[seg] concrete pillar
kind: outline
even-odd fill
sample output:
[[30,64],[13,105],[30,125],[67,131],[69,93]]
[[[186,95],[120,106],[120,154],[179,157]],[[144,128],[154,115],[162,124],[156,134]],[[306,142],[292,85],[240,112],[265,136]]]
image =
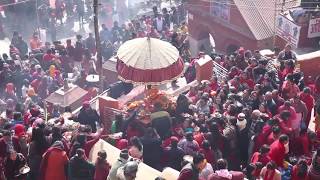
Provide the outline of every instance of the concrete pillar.
[[193,37],[189,37],[189,43],[190,47],[191,57],[195,57],[197,56],[199,51],[198,40],[194,39]]
[[[189,42],[190,46],[191,56],[193,57],[197,56],[200,50],[204,51],[206,53],[210,53],[212,50],[212,45],[211,47],[209,38],[205,38],[200,40],[197,40],[191,37],[189,37]],[[204,49],[201,49],[201,47],[204,47]]]

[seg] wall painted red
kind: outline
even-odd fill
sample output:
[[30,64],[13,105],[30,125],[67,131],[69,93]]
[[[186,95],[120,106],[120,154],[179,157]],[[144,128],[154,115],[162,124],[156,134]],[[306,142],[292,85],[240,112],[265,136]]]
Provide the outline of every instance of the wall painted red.
[[[258,41],[252,38],[252,35],[249,37],[251,33],[247,24],[241,15],[238,9],[233,6],[230,10],[230,22],[224,22],[210,15],[210,12],[207,8],[206,11],[200,8],[206,8],[209,6],[209,2],[205,7],[203,4],[204,2],[199,1],[197,2],[192,2],[191,5],[187,6],[188,10],[192,17],[193,18],[189,18],[189,32],[193,39],[200,41],[209,37],[208,34],[209,32],[213,37],[216,45],[215,50],[218,52],[226,52],[228,46],[231,45],[243,46],[244,48],[253,50],[258,49],[262,49],[271,48],[273,44],[272,42],[272,38],[267,39]],[[225,25],[229,23],[226,27]]]

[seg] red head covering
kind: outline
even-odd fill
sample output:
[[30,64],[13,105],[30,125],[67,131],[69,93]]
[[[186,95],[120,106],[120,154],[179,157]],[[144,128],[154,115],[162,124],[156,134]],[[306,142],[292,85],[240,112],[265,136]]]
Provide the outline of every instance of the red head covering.
[[12,83],[7,83],[6,86],[6,92],[9,94],[14,94],[14,84]]
[[38,117],[40,114],[40,110],[37,108],[33,108],[30,110],[30,114],[34,117]]
[[90,106],[90,102],[88,101],[84,101],[83,104],[83,108],[89,108]]
[[128,140],[126,139],[121,139],[117,142],[116,147],[121,150],[123,149],[126,149],[128,146]]
[[242,47],[240,47],[238,51],[239,54],[243,55],[245,51],[246,50]]
[[170,139],[171,142],[178,142],[179,140],[177,137],[173,136],[171,136]]
[[56,71],[54,72],[56,76],[58,76],[62,73],[58,70],[54,70]]
[[20,137],[26,134],[25,131],[25,126],[21,124],[17,124],[17,126],[16,124],[14,128],[15,134],[16,136]]

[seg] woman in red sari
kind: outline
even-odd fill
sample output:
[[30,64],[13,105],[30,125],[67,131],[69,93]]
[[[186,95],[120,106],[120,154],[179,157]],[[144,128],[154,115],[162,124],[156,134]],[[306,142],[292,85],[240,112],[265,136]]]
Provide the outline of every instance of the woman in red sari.
[[297,164],[293,166],[292,175],[292,180],[307,180],[308,178],[308,165],[306,161],[307,160],[301,159]]
[[197,102],[199,98],[198,97],[198,91],[196,87],[190,87],[190,89],[188,93],[187,92],[187,97],[191,99],[190,100],[194,103],[196,103]]
[[217,77],[213,76],[211,79],[209,86],[211,91],[217,91],[219,89],[219,85]]
[[285,68],[281,71],[280,75],[280,79],[284,80],[287,75],[289,74],[293,74],[294,70],[294,66],[293,61],[289,61],[291,60],[285,62]]
[[306,127],[310,126],[309,125],[309,121],[310,123],[312,110],[314,108],[315,104],[315,100],[311,94],[311,91],[309,87],[305,87],[307,88],[304,88],[302,93],[300,95],[300,100],[304,102],[305,103],[307,107],[308,113],[306,117]]
[[111,168],[111,166],[107,161],[107,155],[106,151],[102,150],[98,152],[98,156],[95,165],[95,171],[94,180],[103,180],[107,179],[109,172]]
[[281,175],[280,171],[276,169],[276,164],[272,161],[270,162],[263,168],[262,169],[260,175],[263,180],[281,180]]
[[290,99],[298,95],[300,91],[298,86],[292,81],[294,80],[288,77],[288,80],[285,81],[282,86],[282,94],[284,99]]
[[269,146],[265,144],[266,145],[264,145],[260,148],[259,152],[255,152],[252,156],[251,159],[251,163],[261,162],[263,165],[263,166],[267,165],[267,163],[271,160],[268,154],[270,150],[270,147]]
[[286,135],[281,135],[279,138],[279,140],[277,140],[273,143],[271,144],[269,154],[271,160],[275,162],[278,167],[283,167],[284,160],[285,156],[289,151],[289,137]]
[[40,168],[40,179],[47,180],[67,180],[66,171],[66,167],[68,163],[68,158],[67,154],[64,150],[64,146],[62,142],[60,141],[56,141],[46,152],[43,156],[43,157]]
[[246,71],[242,71],[240,77],[240,85],[241,83],[243,87],[244,86],[250,89],[253,89],[255,84],[253,80],[251,78],[250,80],[249,73]]

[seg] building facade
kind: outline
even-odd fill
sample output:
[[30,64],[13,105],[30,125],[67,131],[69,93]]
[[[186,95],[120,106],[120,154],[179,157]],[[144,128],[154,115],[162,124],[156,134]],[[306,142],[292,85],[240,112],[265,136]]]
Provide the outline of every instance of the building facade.
[[[223,53],[231,53],[241,46],[247,49],[255,50],[256,49],[260,49],[273,48],[275,21],[276,16],[279,12],[279,5],[284,8],[295,6],[295,4],[280,4],[272,0],[189,0],[186,4],[188,11],[188,21],[190,37],[190,46],[192,50],[192,55],[194,55],[201,51],[209,52],[214,48],[216,52]],[[214,43],[211,42],[213,38]]]

